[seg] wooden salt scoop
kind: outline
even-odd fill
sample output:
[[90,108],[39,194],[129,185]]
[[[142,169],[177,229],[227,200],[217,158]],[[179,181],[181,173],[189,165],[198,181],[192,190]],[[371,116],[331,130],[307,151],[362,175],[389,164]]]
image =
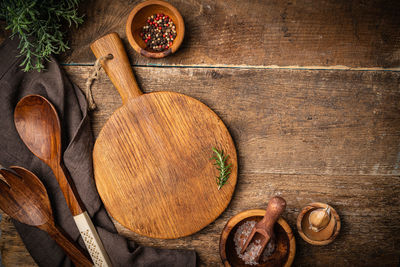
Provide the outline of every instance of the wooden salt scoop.
[[21,138],[31,152],[49,166],[52,170],[60,186],[62,192],[76,224],[95,265],[105,267],[113,266],[105,250],[101,240],[91,220],[72,180],[68,172],[63,163],[62,157],[61,136],[61,126],[57,112],[53,105],[45,98],[39,95],[28,95],[21,99],[16,106],[14,114],[14,120],[16,128]]
[[256,233],[259,233],[262,237],[260,240],[261,249],[258,252],[255,258],[255,260],[257,263],[264,250],[269,241],[272,240],[275,242],[275,235],[273,231],[274,225],[284,211],[286,207],[286,201],[282,198],[278,196],[274,196],[276,197],[271,198],[269,202],[264,216],[261,221],[260,221],[255,225],[241,250],[242,255],[246,250]]
[[93,266],[93,264],[84,250],[75,242],[59,227],[55,224],[49,199],[45,187],[35,174],[21,167],[12,167],[9,169],[0,168],[0,172],[6,181],[0,180],[0,208],[11,217],[19,222],[34,226],[48,233],[66,253],[76,266]]

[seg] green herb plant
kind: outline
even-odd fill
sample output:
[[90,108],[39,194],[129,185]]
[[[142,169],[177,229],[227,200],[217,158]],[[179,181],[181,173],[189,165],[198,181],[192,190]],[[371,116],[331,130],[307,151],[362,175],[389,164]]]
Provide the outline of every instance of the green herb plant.
[[219,191],[222,187],[227,181],[231,172],[231,164],[226,164],[227,158],[228,160],[228,155],[224,155],[224,151],[222,150],[220,151],[213,147],[212,149],[215,154],[215,156],[211,158],[215,160],[214,166],[215,165],[216,165],[219,172],[219,174],[216,178],[216,182],[218,186]]
[[67,44],[63,39],[62,23],[67,22],[69,27],[73,24],[77,25],[83,22],[82,17],[78,16],[77,11],[79,0],[0,0],[0,19],[5,20],[7,25],[6,28],[12,31],[12,38],[18,36],[20,40],[19,47],[18,45],[20,55],[24,57],[24,59],[20,66],[24,67],[24,71],[35,70],[40,71],[44,69],[44,61],[50,61],[50,54],[59,54],[69,48]]

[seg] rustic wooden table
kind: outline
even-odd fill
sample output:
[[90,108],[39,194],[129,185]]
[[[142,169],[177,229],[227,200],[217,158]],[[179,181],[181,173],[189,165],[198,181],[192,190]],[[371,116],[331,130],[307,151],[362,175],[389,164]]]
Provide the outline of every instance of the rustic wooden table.
[[[197,98],[215,111],[227,125],[236,143],[239,157],[239,174],[237,187],[228,209],[213,223],[194,235],[174,240],[159,240],[143,237],[117,226],[121,233],[144,245],[166,248],[189,248],[198,251],[200,265],[217,267],[220,263],[218,247],[220,233],[229,218],[244,209],[264,208],[268,199],[274,195],[282,195],[289,203],[284,214],[296,234],[297,250],[294,266],[398,266],[400,251],[400,30],[400,1],[335,1],[331,0],[311,1],[243,1],[237,0],[169,1],[182,12],[187,30],[183,45],[177,53],[164,59],[152,60],[138,55],[129,46],[125,37],[124,26],[129,12],[138,1],[121,1],[99,0],[82,2],[81,9],[85,16],[85,23],[69,34],[70,49],[60,60],[71,79],[83,88],[95,60],[89,48],[90,42],[105,34],[115,30],[123,38],[140,86],[145,92],[171,90]],[[336,208],[342,219],[342,230],[335,242],[323,247],[312,246],[303,241],[297,233],[295,223],[299,210],[309,202],[327,202]],[[35,266],[20,240],[8,217],[2,217],[0,249],[4,266]],[[119,96],[103,71],[93,89],[99,110],[92,113],[93,131],[96,136],[109,116],[121,103]]]

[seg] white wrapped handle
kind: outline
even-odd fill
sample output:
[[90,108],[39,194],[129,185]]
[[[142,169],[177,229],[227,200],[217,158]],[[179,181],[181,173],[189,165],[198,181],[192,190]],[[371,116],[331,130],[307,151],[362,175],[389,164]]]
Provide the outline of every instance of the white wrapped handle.
[[96,267],[111,267],[112,265],[107,253],[97,232],[89,216],[86,211],[74,217],[75,222],[77,226],[93,262]]

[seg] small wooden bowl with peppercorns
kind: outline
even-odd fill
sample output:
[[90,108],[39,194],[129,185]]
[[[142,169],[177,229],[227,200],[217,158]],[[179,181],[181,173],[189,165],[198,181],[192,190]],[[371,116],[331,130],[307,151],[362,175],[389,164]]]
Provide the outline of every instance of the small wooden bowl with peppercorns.
[[136,52],[146,57],[155,58],[163,58],[177,51],[183,40],[185,30],[183,18],[177,9],[170,4],[166,2],[158,0],[150,0],[139,4],[132,10],[128,18],[126,26],[126,34],[129,42]]

